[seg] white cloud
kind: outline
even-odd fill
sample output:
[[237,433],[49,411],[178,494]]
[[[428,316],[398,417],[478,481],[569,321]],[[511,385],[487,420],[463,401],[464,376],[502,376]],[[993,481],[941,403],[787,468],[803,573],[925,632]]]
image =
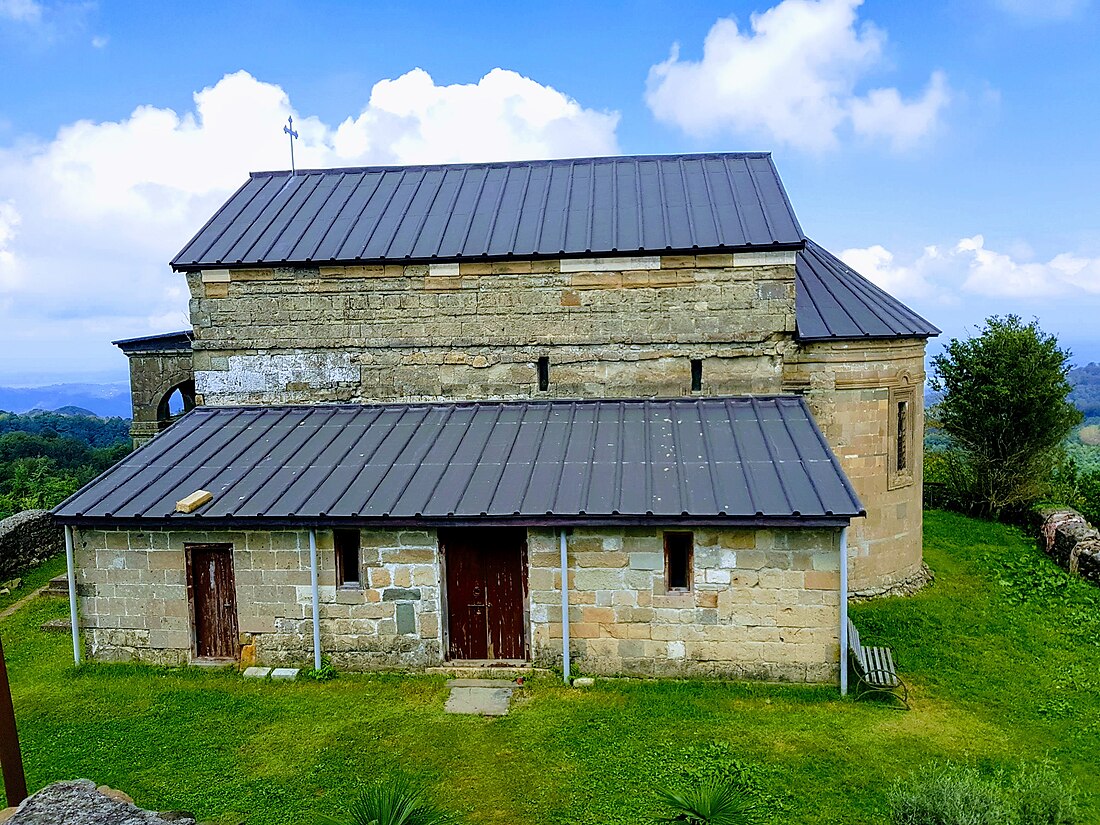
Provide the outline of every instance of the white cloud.
[[78,121],[61,128],[53,140],[0,148],[0,238],[0,374],[26,370],[27,342],[35,342],[37,363],[63,365],[72,372],[125,367],[106,342],[114,338],[163,331],[186,317],[187,296],[182,277],[168,272],[167,262],[253,169],[287,169],[290,155],[282,126],[292,113],[300,136],[296,151],[299,167],[557,157],[616,153],[617,114],[589,110],[559,91],[507,70],[495,69],[475,84],[439,86],[421,69],[376,84],[365,106],[336,126],[296,113],[281,87],[261,82],[242,70],[195,94],[195,111],[181,113],[152,106],[138,106],[129,117],[117,122]]
[[1018,255],[1027,253],[1026,244],[1018,244],[1016,253],[988,250],[981,234],[961,239],[950,246],[927,246],[912,262],[899,262],[894,254],[880,245],[845,250],[839,255],[843,260],[866,277],[898,298],[919,298],[944,303],[957,301],[967,294],[982,298],[1010,300],[1100,296],[1100,258],[1090,258],[1071,253],[1061,253],[1046,261],[1019,261]]
[[103,49],[109,44],[109,40],[108,36],[98,35],[92,37],[91,43],[92,47],[98,49]]
[[699,137],[728,133],[758,136],[808,150],[827,150],[839,144],[838,133],[847,128],[862,138],[887,140],[894,148],[908,148],[934,131],[951,97],[945,74],[934,72],[921,96],[906,100],[897,88],[881,88],[858,94],[857,87],[870,71],[882,65],[886,34],[869,22],[858,23],[856,11],[863,0],[783,0],[778,5],[750,17],[749,30],[742,31],[734,19],[718,19],[706,37],[701,61],[681,60],[677,44],[666,61],[651,67],[645,100],[658,119]]
[[38,23],[42,18],[42,5],[34,0],[0,0],[0,18],[2,18],[24,23]]

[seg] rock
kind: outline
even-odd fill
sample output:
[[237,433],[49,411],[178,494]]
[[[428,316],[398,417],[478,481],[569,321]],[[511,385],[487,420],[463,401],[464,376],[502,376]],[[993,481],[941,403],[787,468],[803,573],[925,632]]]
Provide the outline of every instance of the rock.
[[9,588],[4,587],[0,587],[0,595],[10,595],[11,592]]
[[18,577],[4,583],[3,583],[2,587],[10,591],[16,590],[20,587],[22,583],[21,578]]
[[576,688],[586,688],[594,686],[595,680],[593,677],[577,677],[572,680],[572,686]]
[[195,815],[187,811],[163,811],[159,813],[161,819],[167,822],[193,822],[195,819]]
[[130,804],[134,804],[134,799],[124,792],[112,788],[106,785],[102,785],[97,788],[98,792],[107,797],[116,801],[125,802]]
[[195,825],[194,818],[167,820],[155,812],[143,810],[126,801],[129,797],[121,792],[103,786],[106,791],[100,792],[90,780],[76,780],[52,784],[28,798],[8,821],[9,825],[105,825],[160,825],[172,821],[186,825]]

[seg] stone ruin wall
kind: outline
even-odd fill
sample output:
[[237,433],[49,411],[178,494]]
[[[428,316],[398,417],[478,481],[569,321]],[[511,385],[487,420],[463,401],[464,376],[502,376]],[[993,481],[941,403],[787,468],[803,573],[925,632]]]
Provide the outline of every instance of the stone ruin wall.
[[25,571],[65,551],[63,528],[55,522],[51,514],[44,510],[31,510],[21,512],[0,521],[0,583],[16,577]]

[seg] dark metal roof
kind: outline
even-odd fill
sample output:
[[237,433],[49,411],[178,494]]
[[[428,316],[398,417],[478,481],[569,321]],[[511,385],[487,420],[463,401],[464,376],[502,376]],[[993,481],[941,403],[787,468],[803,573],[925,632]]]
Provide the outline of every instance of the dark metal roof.
[[796,263],[796,314],[797,336],[804,341],[850,339],[915,337],[924,338],[940,335],[940,330],[855,271],[815,242],[807,239],[805,249],[798,253]]
[[800,248],[804,237],[768,153],[720,153],[424,166],[397,166],[254,173],[171,262],[177,270],[232,266],[398,261],[452,261],[488,258],[682,252],[785,246]]
[[[539,524],[673,522],[744,524],[843,524],[864,510],[801,398],[781,397],[653,400],[485,402],[359,406],[199,407],[53,510],[68,523],[138,523],[161,526],[359,523],[365,524],[488,523]],[[214,500],[188,516],[174,512],[175,502],[200,488],[211,492]]]
[[194,337],[192,329],[147,336],[116,340],[111,343],[127,354],[150,351],[175,350],[191,350]]

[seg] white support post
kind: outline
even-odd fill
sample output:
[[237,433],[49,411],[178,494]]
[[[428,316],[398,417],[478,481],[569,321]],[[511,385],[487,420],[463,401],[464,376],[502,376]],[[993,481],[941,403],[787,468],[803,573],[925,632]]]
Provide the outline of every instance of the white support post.
[[840,542],[840,587],[839,591],[840,605],[840,624],[839,631],[840,653],[840,694],[845,697],[848,693],[848,670],[847,666],[848,636],[848,527],[841,529]]
[[321,652],[319,618],[318,557],[317,553],[316,530],[311,528],[309,532],[312,602],[313,643],[314,663],[315,670],[321,670]]
[[560,532],[561,599],[563,651],[563,678],[566,685],[570,685],[570,674],[571,670],[570,651],[569,606],[568,583],[568,568],[566,531],[563,527]]
[[78,602],[75,572],[74,549],[73,531],[71,525],[65,525],[64,532],[66,551],[67,573],[70,610],[70,618],[73,648],[74,665],[79,666],[81,661],[80,633],[78,615]]

